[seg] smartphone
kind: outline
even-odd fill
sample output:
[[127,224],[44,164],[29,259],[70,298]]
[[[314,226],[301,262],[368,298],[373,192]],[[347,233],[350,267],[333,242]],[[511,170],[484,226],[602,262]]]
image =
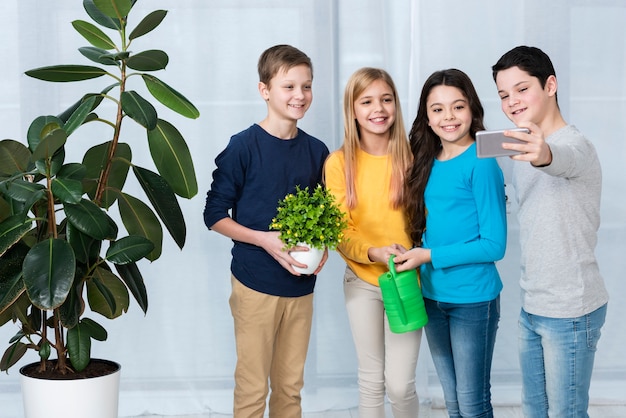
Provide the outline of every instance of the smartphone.
[[[513,143],[524,143],[526,142],[513,138],[504,136],[505,129],[489,131],[485,130],[476,132],[476,147],[477,157],[482,158],[487,158],[520,154],[521,152],[502,148],[502,143],[506,142]],[[529,133],[530,131],[526,128],[511,128],[506,130],[511,131]]]

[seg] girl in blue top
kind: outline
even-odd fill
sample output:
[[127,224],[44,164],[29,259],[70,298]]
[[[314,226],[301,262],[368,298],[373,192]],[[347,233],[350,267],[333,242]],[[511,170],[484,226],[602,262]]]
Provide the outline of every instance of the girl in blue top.
[[395,260],[398,272],[420,267],[423,294],[429,320],[425,330],[430,350],[443,390],[449,417],[493,417],[490,387],[490,371],[499,317],[499,294],[503,286],[494,262],[504,257],[506,241],[506,219],[503,175],[495,159],[477,159],[475,145],[475,133],[483,128],[483,109],[472,82],[466,74],[456,69],[434,72],[423,85],[417,114],[409,136],[414,162],[407,177],[407,196],[412,196],[408,206],[411,236],[415,246],[412,250],[401,249]]

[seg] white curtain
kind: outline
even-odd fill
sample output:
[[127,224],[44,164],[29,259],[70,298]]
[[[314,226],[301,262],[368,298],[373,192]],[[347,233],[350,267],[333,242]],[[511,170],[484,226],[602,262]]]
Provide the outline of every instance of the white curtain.
[[[428,1],[414,0],[266,0],[154,0],[137,2],[130,26],[153,9],[170,10],[161,27],[133,44],[133,50],[163,49],[170,55],[170,66],[158,76],[196,103],[202,117],[192,122],[159,107],[160,116],[177,126],[191,147],[201,192],[193,200],[181,202],[188,226],[187,244],[182,251],[166,239],[163,257],[154,263],[140,266],[147,283],[150,309],[145,317],[135,304],[126,316],[114,321],[100,320],[110,332],[108,342],[93,344],[93,356],[112,359],[122,364],[120,416],[192,414],[231,411],[235,356],[232,320],[228,307],[230,240],[206,229],[202,217],[205,195],[210,185],[215,156],[226,144],[231,135],[262,119],[266,108],[257,91],[256,61],[262,51],[273,44],[289,43],[307,52],[314,62],[314,103],[300,126],[335,150],[342,141],[341,109],[344,84],[353,71],[365,65],[388,69],[397,84],[407,127],[412,124],[422,83],[435,70],[454,67],[464,70],[473,79],[486,111],[486,125],[493,129],[511,126],[502,114],[489,67],[504,53],[520,43],[541,47],[553,58],[559,82],[559,102],[567,120],[576,125],[596,144],[604,170],[602,221],[597,256],[611,296],[607,320],[599,347],[592,385],[592,402],[626,402],[626,358],[621,354],[626,341],[620,321],[626,314],[624,302],[626,263],[626,190],[623,183],[626,158],[626,3],[621,0]],[[104,85],[98,80],[65,85],[46,83],[23,76],[26,69],[55,64],[87,63],[75,49],[88,44],[70,27],[71,20],[89,20],[79,1],[4,0],[3,5],[4,24],[0,25],[1,57],[0,138],[23,139],[30,121],[38,115],[60,113],[91,87],[98,92]],[[357,404],[355,354],[344,306],[341,282],[344,263],[333,253],[316,286],[314,328],[305,371],[304,411],[350,408]],[[516,338],[519,303],[518,229],[512,204],[509,223],[509,241],[506,257],[498,264],[505,286],[502,296],[502,315],[495,351],[492,380],[495,403],[519,403],[519,379]],[[18,367],[0,377],[0,417],[22,416]],[[420,399],[441,402],[440,390],[424,340],[418,370]],[[146,167],[150,164],[143,133],[128,122],[125,134],[135,149],[134,159]],[[85,128],[70,139],[88,146],[105,141],[97,129]],[[0,329],[0,346],[3,351],[16,328],[9,324]],[[32,352],[19,365],[37,360]],[[508,177],[508,163],[501,161]]]

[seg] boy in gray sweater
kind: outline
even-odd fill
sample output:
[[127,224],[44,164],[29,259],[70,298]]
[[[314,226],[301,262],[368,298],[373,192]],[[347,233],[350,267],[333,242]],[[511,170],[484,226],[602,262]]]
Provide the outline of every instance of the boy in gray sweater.
[[519,355],[523,381],[522,408],[525,417],[587,417],[588,395],[596,348],[605,319],[608,295],[594,254],[600,220],[601,167],[593,144],[562,117],[557,101],[557,80],[551,60],[544,52],[535,47],[519,46],[504,54],[492,68],[503,112],[516,126],[530,129],[530,133],[507,132],[507,136],[523,140],[524,144],[504,144],[503,148],[521,152],[514,156],[513,183],[519,205],[518,217],[520,226],[522,309],[520,315]]

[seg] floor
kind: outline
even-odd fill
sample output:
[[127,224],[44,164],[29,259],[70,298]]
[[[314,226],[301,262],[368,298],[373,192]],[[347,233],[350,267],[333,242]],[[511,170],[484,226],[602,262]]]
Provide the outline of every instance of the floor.
[[[589,410],[589,414],[590,418],[626,418],[626,405],[592,405]],[[358,418],[358,411],[355,409],[313,413],[304,414],[304,418]],[[519,406],[496,406],[494,409],[494,416],[500,418],[522,418],[523,416]],[[428,405],[420,405],[420,418],[447,418],[448,416],[444,408],[432,408]],[[215,414],[207,415],[191,415],[172,417],[170,418],[229,418],[233,415]],[[392,416],[388,407],[387,418]]]

